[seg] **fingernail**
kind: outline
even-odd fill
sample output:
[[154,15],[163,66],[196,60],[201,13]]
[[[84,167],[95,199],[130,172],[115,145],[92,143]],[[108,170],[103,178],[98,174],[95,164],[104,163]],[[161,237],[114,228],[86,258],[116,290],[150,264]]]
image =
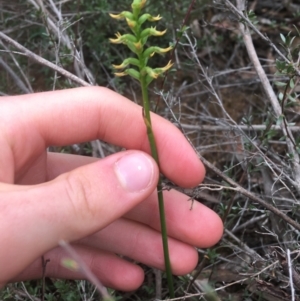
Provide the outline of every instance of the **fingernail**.
[[123,156],[120,160],[115,163],[115,171],[118,178],[120,182],[124,189],[128,190],[130,192],[138,192],[148,187],[151,183],[153,179],[154,168],[153,163],[148,157],[141,153],[133,153],[135,154],[130,154]]

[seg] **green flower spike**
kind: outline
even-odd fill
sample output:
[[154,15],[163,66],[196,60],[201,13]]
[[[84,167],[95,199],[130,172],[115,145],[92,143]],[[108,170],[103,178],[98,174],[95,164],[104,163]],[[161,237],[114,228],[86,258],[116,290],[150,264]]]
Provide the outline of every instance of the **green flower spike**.
[[[159,156],[152,127],[150,112],[150,107],[148,91],[149,84],[171,68],[173,64],[169,61],[167,65],[162,67],[153,68],[147,65],[149,60],[155,53],[164,54],[172,49],[172,47],[163,48],[156,46],[146,47],[146,43],[149,37],[154,36],[161,36],[165,34],[166,30],[158,31],[156,27],[142,28],[142,25],[147,21],[156,22],[161,19],[160,15],[154,16],[148,13],[141,14],[141,10],[146,6],[146,0],[133,0],[132,5],[132,12],[124,11],[119,14],[110,14],[111,17],[118,20],[126,20],[128,26],[133,34],[126,34],[122,35],[118,32],[115,38],[110,39],[110,42],[117,44],[124,44],[137,56],[134,58],[127,58],[119,65],[113,65],[114,69],[118,70],[123,69],[123,71],[114,73],[117,76],[124,76],[129,75],[140,82],[143,99],[143,116],[146,128],[152,156],[159,167]],[[162,180],[160,176],[157,187],[161,228],[164,256],[167,279],[170,297],[174,299],[174,292],[171,266],[169,256],[167,232],[164,209],[164,203],[162,191]]]

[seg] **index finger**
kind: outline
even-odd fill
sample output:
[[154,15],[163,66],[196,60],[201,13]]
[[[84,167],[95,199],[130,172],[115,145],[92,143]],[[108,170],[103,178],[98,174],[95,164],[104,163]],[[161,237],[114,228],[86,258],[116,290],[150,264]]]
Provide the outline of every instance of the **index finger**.
[[[7,101],[0,119],[4,128],[9,128],[8,139],[13,139],[14,151],[20,151],[20,154],[13,154],[23,156],[22,160],[26,161],[26,156],[30,156],[33,149],[39,149],[52,145],[60,146],[99,139],[129,149],[135,149],[144,151],[150,154],[150,149],[142,113],[142,108],[124,97],[106,88],[98,87],[88,87],[57,91],[39,93],[21,96],[3,97],[2,101]],[[165,176],[181,186],[190,187],[197,185],[203,179],[205,172],[204,168],[194,151],[180,131],[168,121],[157,115],[152,113],[152,124],[160,159],[160,167]]]

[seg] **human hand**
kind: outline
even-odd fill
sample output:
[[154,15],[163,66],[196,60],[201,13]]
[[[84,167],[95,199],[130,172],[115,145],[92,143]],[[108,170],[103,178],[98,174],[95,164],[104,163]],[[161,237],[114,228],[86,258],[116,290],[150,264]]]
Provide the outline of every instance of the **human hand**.
[[[1,214],[0,225],[0,287],[8,282],[40,278],[42,274],[41,255],[50,260],[46,267],[46,277],[81,279],[83,275],[64,269],[59,263],[66,254],[57,244],[62,239],[70,242],[78,253],[104,285],[122,290],[132,290],[141,285],[144,275],[140,267],[116,255],[120,254],[159,269],[164,268],[161,238],[159,228],[159,216],[155,190],[159,173],[157,166],[148,153],[150,153],[141,107],[110,90],[98,87],[92,87],[1,98],[0,123],[0,192],[1,196],[0,209]],[[221,237],[223,228],[220,218],[211,210],[199,203],[195,203],[191,211],[187,196],[175,191],[165,191],[165,207],[169,238],[170,258],[174,274],[181,275],[189,272],[197,265],[198,255],[194,247],[208,247],[216,243]],[[192,187],[202,182],[205,172],[203,166],[190,146],[178,129],[166,120],[153,114],[153,126],[161,162],[161,172],[179,186]],[[47,153],[46,148],[51,145],[60,146],[99,139],[128,149],[103,159],[55,153]]]

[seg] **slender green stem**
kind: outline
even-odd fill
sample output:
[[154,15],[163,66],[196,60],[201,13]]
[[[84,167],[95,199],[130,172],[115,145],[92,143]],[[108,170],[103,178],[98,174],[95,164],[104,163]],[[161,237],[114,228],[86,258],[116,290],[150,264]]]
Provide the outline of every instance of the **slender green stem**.
[[[170,263],[168,243],[167,229],[165,217],[164,201],[163,197],[162,186],[162,179],[160,174],[157,186],[157,193],[158,197],[159,209],[161,228],[163,248],[166,273],[170,297],[175,298],[174,291],[171,263]],[[145,76],[142,76],[141,81],[142,95],[143,99],[144,119],[147,130],[147,133],[152,155],[158,166],[160,168],[159,158],[151,122],[150,109],[148,91]]]

